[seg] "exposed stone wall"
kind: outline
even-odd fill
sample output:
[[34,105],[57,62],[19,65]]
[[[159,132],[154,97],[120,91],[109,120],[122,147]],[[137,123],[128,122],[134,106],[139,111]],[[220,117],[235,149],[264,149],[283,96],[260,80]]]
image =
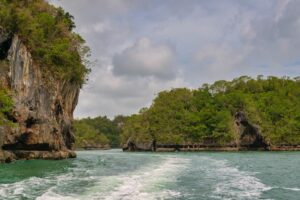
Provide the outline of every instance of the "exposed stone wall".
[[238,127],[239,133],[239,138],[237,146],[241,149],[267,149],[268,146],[260,132],[260,130],[258,126],[254,124],[251,123],[247,118],[244,112],[237,112],[235,115],[235,122]]
[[73,112],[77,104],[80,87],[80,85],[62,81],[54,78],[50,73],[46,74],[42,72],[44,65],[35,63],[29,51],[16,34],[12,40],[8,54],[9,66],[8,81],[9,79],[9,88],[12,92],[13,96],[14,106],[12,117],[18,126],[13,128],[5,128],[5,131],[0,131],[0,139],[2,136],[2,141],[1,148],[6,151],[10,152],[14,155],[16,159],[20,158],[25,159],[27,154],[29,158],[38,158],[57,159],[61,158],[74,157],[75,153],[71,150],[74,142],[74,137],[71,129],[71,125],[73,118]]

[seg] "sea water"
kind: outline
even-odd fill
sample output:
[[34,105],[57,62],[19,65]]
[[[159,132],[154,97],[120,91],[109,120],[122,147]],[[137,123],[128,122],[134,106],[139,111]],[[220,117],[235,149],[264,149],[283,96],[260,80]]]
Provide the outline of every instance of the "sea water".
[[91,200],[95,199],[112,200],[141,200],[164,199],[193,199],[197,200],[224,199],[242,200],[266,199],[300,200],[300,152],[216,152],[174,153],[126,153],[119,150],[109,150],[107,151],[77,151],[78,158],[74,159],[55,161],[36,160],[30,161],[19,161],[9,164],[0,164],[0,199],[5,199],[69,200]]

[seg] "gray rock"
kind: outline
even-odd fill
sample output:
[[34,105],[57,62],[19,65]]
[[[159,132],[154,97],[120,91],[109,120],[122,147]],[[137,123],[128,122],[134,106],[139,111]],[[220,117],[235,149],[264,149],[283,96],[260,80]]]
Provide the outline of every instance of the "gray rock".
[[247,118],[244,112],[237,112],[235,115],[235,121],[238,127],[239,131],[240,139],[239,137],[238,146],[242,149],[260,149],[258,148],[266,149],[268,146],[264,138],[261,134],[258,126],[254,124],[251,123]]
[[0,130],[0,144],[5,151],[13,153],[16,159],[50,158],[59,159],[76,156],[72,150],[74,142],[74,136],[71,129],[71,125],[73,118],[73,112],[77,104],[80,87],[80,85],[73,83],[59,80],[49,73],[45,75],[44,70],[42,74],[43,63],[38,63],[33,60],[29,51],[16,34],[12,39],[12,43],[8,53],[9,67],[9,71],[7,75],[9,81],[7,87],[11,89],[13,94],[14,108],[11,118],[19,125],[16,127],[2,127]]

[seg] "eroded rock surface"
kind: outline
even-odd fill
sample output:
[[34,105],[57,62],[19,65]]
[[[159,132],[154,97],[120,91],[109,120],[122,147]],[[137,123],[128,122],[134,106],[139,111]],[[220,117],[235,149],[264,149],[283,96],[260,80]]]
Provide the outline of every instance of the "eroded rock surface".
[[146,142],[140,143],[136,143],[130,139],[129,139],[125,145],[123,147],[123,151],[156,151],[157,146],[156,145],[156,140],[154,140],[148,143]]
[[[22,42],[19,37],[15,35],[11,40],[10,46],[7,54],[7,58],[9,62],[8,72],[1,75],[2,80],[7,80],[6,84],[2,82],[2,87],[6,87],[12,90],[14,106],[13,112],[10,116],[11,120],[15,122],[17,126],[13,127],[0,126],[0,161],[9,161],[15,159],[32,159],[36,158],[55,159],[60,159],[77,156],[72,150],[74,141],[74,136],[71,129],[71,125],[73,118],[73,112],[77,104],[80,87],[80,85],[73,83],[56,79],[49,72],[48,74],[42,73],[43,63],[35,63],[31,56],[30,52]],[[2,47],[9,40],[4,40],[1,44]],[[4,74],[7,77],[3,78]]]
[[266,149],[268,146],[260,132],[259,127],[256,125],[250,123],[246,116],[243,112],[237,112],[235,115],[235,120],[237,127],[238,125],[239,133],[240,137],[237,144],[239,148],[244,149],[258,149],[263,148],[261,149]]

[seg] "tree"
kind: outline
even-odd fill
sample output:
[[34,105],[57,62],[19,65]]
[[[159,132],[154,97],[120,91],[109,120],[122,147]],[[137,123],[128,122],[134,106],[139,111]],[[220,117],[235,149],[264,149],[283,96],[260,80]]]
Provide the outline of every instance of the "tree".
[[122,139],[122,143],[126,142],[129,138],[134,141],[146,141],[151,142],[154,138],[158,143],[165,144],[179,144],[212,143],[222,145],[233,142],[236,136],[236,129],[234,126],[234,117],[235,113],[240,111],[245,112],[251,122],[259,126],[263,136],[273,144],[283,144],[292,145],[300,143],[300,83],[297,78],[293,79],[286,77],[267,77],[265,80],[261,75],[254,79],[247,76],[243,76],[230,81],[218,81],[211,85],[205,84],[197,90],[191,90],[184,88],[173,89],[169,91],[163,91],[159,93],[149,108],[143,108],[139,114],[133,115],[126,120],[121,135]]

